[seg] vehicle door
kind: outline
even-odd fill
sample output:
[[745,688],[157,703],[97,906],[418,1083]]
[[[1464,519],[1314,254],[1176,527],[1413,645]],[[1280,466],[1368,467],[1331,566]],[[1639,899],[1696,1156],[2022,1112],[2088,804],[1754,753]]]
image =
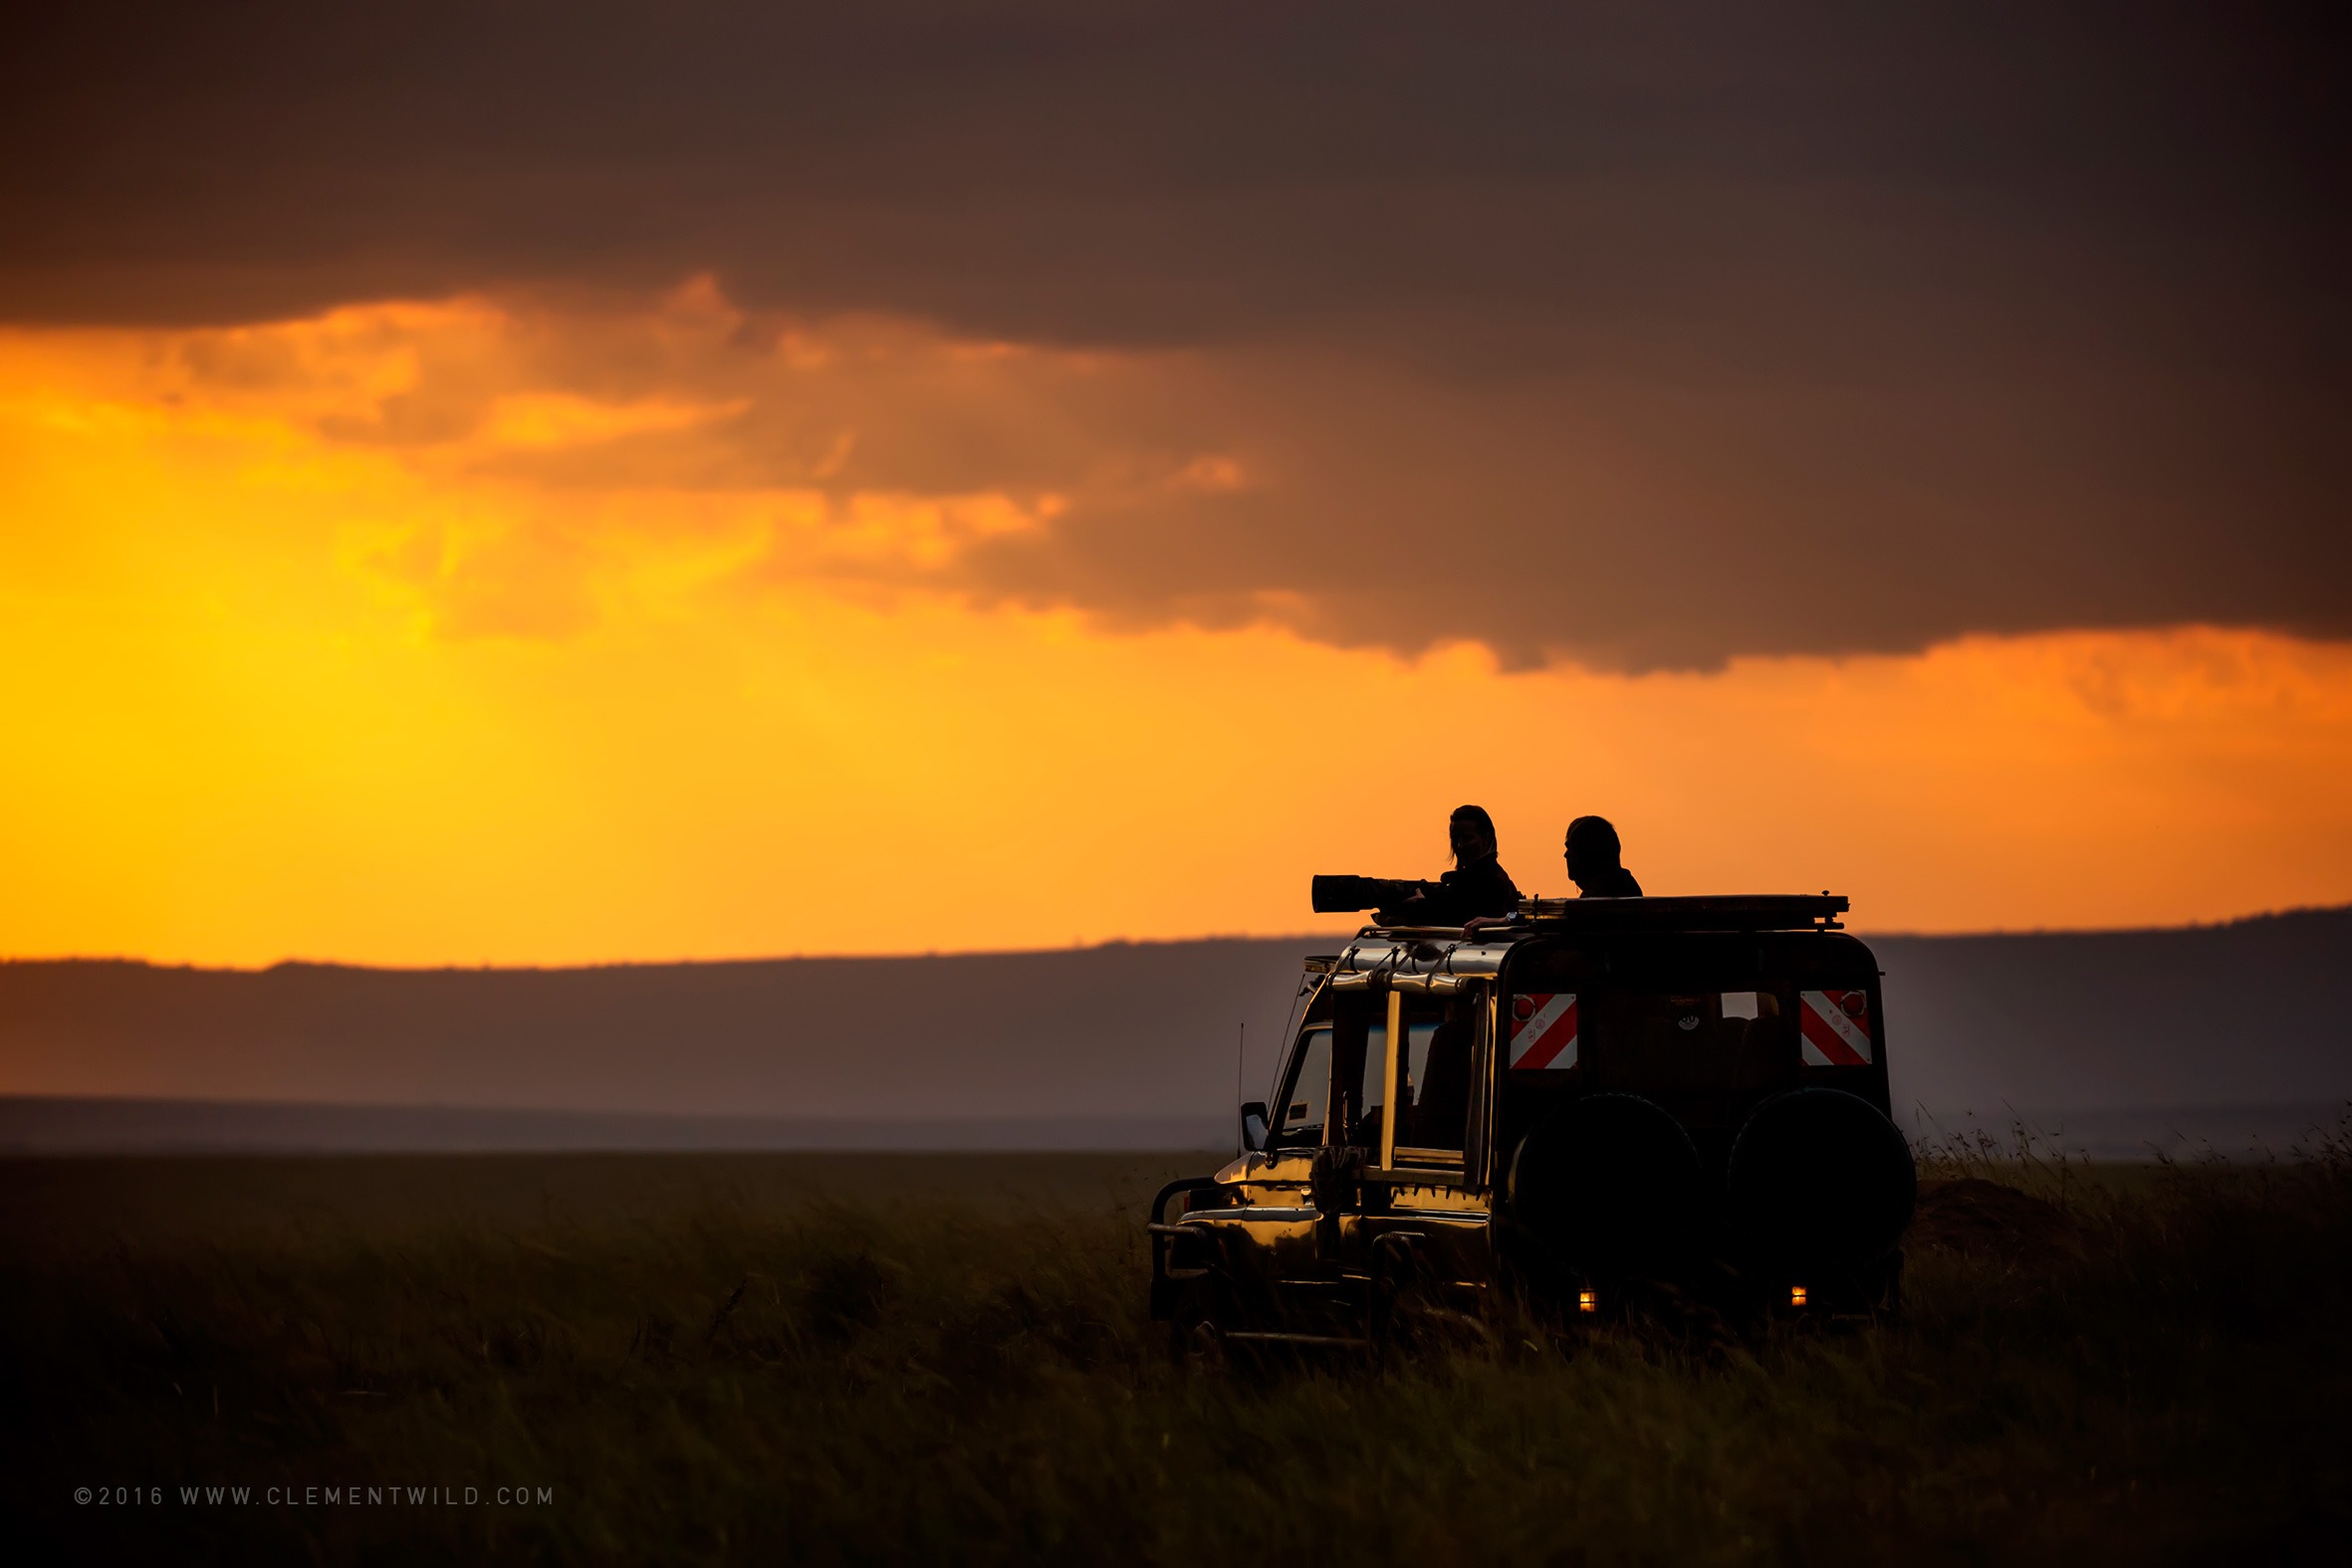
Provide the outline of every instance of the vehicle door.
[[1371,1000],[1355,1092],[1354,1133],[1364,1153],[1355,1211],[1341,1220],[1340,1266],[1382,1286],[1419,1285],[1454,1307],[1473,1306],[1492,1280],[1491,1202],[1485,1179],[1481,1122],[1491,1097],[1494,1021],[1491,989],[1472,982],[1445,991],[1393,989]]
[[1312,1201],[1315,1167],[1330,1142],[1335,1011],[1328,990],[1318,988],[1305,1010],[1278,1076],[1264,1149],[1250,1160],[1242,1194],[1253,1265],[1280,1294],[1295,1293],[1291,1287],[1310,1287],[1317,1292],[1334,1276],[1316,1232],[1320,1216]]

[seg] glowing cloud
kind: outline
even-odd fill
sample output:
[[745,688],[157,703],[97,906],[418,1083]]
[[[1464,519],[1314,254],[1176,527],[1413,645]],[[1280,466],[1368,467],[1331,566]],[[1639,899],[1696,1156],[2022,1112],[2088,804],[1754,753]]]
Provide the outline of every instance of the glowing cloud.
[[1507,673],[1487,648],[1446,643],[1415,659],[1306,638],[1312,596],[1279,584],[1128,622],[1100,601],[1008,595],[981,568],[994,550],[1055,540],[1072,516],[1285,495],[1283,459],[1213,416],[1224,367],[1194,353],[1084,353],[957,340],[888,321],[759,322],[700,284],[649,310],[560,313],[481,301],[353,307],[275,326],[195,332],[15,332],[0,350],[0,950],[259,963],[294,954],[388,962],[524,962],[1006,946],[1299,928],[1311,870],[1436,871],[1446,809],[1468,798],[1493,808],[1522,886],[1558,892],[1557,832],[1579,810],[1611,813],[1653,892],[1838,886],[1876,929],[2123,923],[2205,917],[2352,894],[2352,648],[2205,627],[1952,639],[1915,656],[1737,658],[1715,673],[1609,674],[1569,665]]

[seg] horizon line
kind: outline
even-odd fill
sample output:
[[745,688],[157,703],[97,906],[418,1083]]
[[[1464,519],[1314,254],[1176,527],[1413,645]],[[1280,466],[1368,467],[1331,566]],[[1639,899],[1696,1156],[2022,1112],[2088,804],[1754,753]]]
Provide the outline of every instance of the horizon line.
[[[463,973],[556,974],[604,970],[746,966],[762,964],[875,962],[1063,956],[1112,948],[1150,948],[1221,943],[1303,943],[1345,941],[1352,932],[1299,932],[1268,934],[1210,933],[1164,938],[1114,937],[1054,947],[941,949],[884,953],[799,953],[669,958],[630,958],[547,964],[501,963],[380,964],[329,958],[286,957],[261,965],[209,964],[118,954],[0,955],[0,967],[47,965],[110,965],[207,973],[261,975],[287,969],[336,969],[387,974],[440,974]],[[1950,941],[2023,937],[2089,937],[2214,931],[2295,916],[2352,914],[2352,899],[2342,903],[2297,905],[2170,925],[1997,928],[1949,931],[1845,929],[1857,939]]]

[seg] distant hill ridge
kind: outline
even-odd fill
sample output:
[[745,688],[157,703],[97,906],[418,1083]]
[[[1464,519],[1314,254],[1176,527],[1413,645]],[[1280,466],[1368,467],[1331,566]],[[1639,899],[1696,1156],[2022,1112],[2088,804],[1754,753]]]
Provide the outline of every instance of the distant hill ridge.
[[[1303,954],[1335,947],[1327,937],[1120,944],[1047,952],[726,961],[560,969],[392,970],[294,962],[255,972],[168,968],[123,960],[0,961],[0,1094],[814,1120],[889,1125],[950,1121],[1222,1124],[1234,1100],[1237,1033],[1247,1023],[1246,1094],[1264,1092]],[[2321,1103],[2352,1096],[2352,907],[2284,912],[2209,926],[2138,931],[1868,937],[1883,966],[1897,1098],[1938,1112]]]

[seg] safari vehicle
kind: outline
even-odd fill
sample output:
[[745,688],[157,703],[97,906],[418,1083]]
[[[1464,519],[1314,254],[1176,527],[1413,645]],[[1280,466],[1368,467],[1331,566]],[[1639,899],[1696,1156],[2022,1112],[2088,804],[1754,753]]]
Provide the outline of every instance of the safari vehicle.
[[1477,931],[1366,927],[1336,956],[1308,958],[1274,1103],[1242,1106],[1245,1153],[1216,1174],[1169,1183],[1152,1206],[1150,1310],[1184,1350],[1255,1340],[1369,1347],[1399,1325],[1399,1310],[1479,1315],[1506,1290],[1568,1316],[1611,1314],[1665,1290],[1749,1312],[1861,1313],[1895,1306],[1916,1181],[1911,1151],[1891,1119],[1878,967],[1868,947],[1839,928],[1846,898],[1803,896],[1525,900],[1513,924]]

